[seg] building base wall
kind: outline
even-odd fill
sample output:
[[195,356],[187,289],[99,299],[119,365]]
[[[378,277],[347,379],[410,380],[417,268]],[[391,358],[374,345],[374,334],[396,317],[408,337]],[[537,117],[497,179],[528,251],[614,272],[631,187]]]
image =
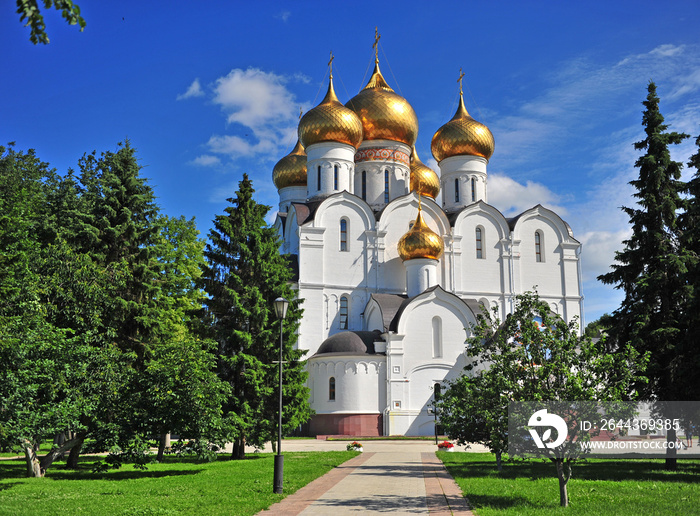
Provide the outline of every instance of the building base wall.
[[309,426],[309,432],[310,436],[323,435],[375,436],[383,435],[382,430],[383,426],[381,414],[317,414],[312,416]]

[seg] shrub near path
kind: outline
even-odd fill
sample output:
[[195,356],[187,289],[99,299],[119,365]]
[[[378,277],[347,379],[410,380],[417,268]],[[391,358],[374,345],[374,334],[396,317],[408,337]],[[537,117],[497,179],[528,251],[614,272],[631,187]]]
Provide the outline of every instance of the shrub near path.
[[94,458],[80,462],[81,470],[76,472],[60,469],[60,464],[43,479],[25,478],[26,466],[24,460],[0,461],[0,515],[102,515],[220,515],[253,515],[358,454],[353,452],[287,452],[285,456],[284,496],[272,494],[273,468],[273,454],[250,454],[245,460],[233,461],[222,459],[209,463],[167,457],[164,463],[149,465],[146,471],[135,470],[127,463],[119,470],[98,474],[90,473]]
[[553,513],[567,515],[700,515],[700,460],[679,460],[678,471],[672,472],[664,470],[664,460],[590,460],[578,463],[569,487],[571,499],[569,508],[560,507],[556,489],[557,479],[551,474],[555,466],[550,461],[504,462],[502,474],[497,473],[495,460],[492,454],[438,452],[438,456],[456,481],[478,516],[503,515],[548,515]]

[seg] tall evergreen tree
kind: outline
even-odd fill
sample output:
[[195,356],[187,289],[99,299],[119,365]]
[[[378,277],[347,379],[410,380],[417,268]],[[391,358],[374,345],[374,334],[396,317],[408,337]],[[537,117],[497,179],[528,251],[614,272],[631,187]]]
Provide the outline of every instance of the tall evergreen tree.
[[231,394],[225,408],[233,427],[233,458],[243,458],[245,444],[261,445],[275,435],[277,407],[277,364],[279,349],[279,326],[272,302],[278,297],[284,297],[292,301],[284,323],[284,431],[290,431],[309,418],[310,412],[308,401],[308,390],[305,386],[306,374],[300,361],[303,352],[295,349],[296,333],[302,312],[289,285],[293,275],[284,257],[278,253],[279,244],[276,232],[265,223],[265,216],[270,208],[254,201],[252,182],[245,174],[235,198],[227,200],[232,204],[225,209],[225,214],[216,216],[205,253],[208,264],[205,268],[202,280],[209,297],[206,302],[212,335],[219,345],[219,375],[231,385]]
[[[693,176],[684,187],[687,195],[684,212],[679,217],[682,233],[681,244],[688,257],[686,284],[691,291],[688,302],[683,311],[685,322],[685,333],[674,364],[679,370],[679,376],[684,380],[685,400],[700,400],[700,350],[698,346],[697,329],[700,325],[700,135],[696,138],[697,152],[689,158],[688,167],[696,170]],[[696,419],[695,425],[700,424]]]
[[[670,400],[686,399],[676,360],[683,334],[683,308],[692,293],[685,283],[688,255],[680,245],[681,229],[678,224],[678,211],[684,206],[680,194],[683,187],[680,180],[682,164],[671,159],[668,146],[680,144],[688,135],[669,131],[661,113],[655,84],[650,82],[643,115],[646,139],[635,143],[635,149],[647,151],[634,164],[639,170],[639,177],[629,183],[636,188],[637,207],[622,207],[623,211],[628,214],[633,232],[631,237],[624,241],[625,249],[616,253],[616,263],[611,266],[612,271],[598,277],[602,281],[624,291],[625,297],[620,307],[614,312],[610,336],[620,347],[628,343],[641,353],[650,352],[651,356],[647,371],[648,383],[636,386],[643,397]],[[668,440],[675,439],[675,432],[669,432]],[[675,467],[672,458],[667,467]]]
[[157,223],[159,211],[152,188],[141,174],[135,150],[128,141],[115,153],[106,151],[98,158],[94,152],[80,159],[81,181],[85,187],[83,213],[79,231],[82,249],[90,255],[94,261],[115,272],[120,271],[125,274],[125,284],[114,299],[115,305],[105,323],[113,335],[114,341],[122,350],[135,352],[142,363],[150,343],[159,332],[160,318],[154,303],[158,293],[157,277],[160,269],[155,252],[155,245],[158,239],[159,227]]

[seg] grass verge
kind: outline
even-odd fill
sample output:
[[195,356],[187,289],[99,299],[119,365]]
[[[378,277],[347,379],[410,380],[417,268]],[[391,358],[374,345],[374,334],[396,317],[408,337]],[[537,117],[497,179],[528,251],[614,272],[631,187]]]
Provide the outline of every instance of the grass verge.
[[273,470],[273,454],[251,454],[243,461],[231,461],[223,458],[211,463],[168,457],[163,463],[150,465],[146,471],[134,470],[131,465],[125,465],[119,470],[98,474],[91,473],[92,465],[97,458],[88,458],[80,462],[80,471],[69,471],[61,468],[61,463],[49,470],[44,480],[23,477],[26,471],[25,461],[0,461],[0,515],[99,515],[104,514],[125,516],[178,515],[253,515],[290,494],[342,463],[358,454],[354,452],[290,452],[284,454],[284,495],[272,494]]
[[554,513],[570,515],[640,515],[644,514],[683,515],[700,514],[700,461],[692,460],[678,461],[678,471],[666,472],[663,460],[590,460],[574,465],[572,479],[568,482],[569,508],[560,508],[558,483],[554,464],[540,461],[504,463],[502,473],[497,473],[494,456],[489,454],[437,452],[437,454],[457,482],[478,516],[501,515],[548,515]]

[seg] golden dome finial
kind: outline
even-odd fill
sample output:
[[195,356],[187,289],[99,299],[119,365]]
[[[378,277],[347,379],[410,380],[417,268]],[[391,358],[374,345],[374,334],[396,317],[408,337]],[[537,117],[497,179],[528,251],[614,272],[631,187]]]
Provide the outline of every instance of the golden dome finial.
[[460,74],[458,79],[459,87],[459,92],[461,97],[463,94],[463,84],[462,82],[463,78],[465,75],[463,72],[461,66],[460,69]]
[[375,27],[375,39],[373,44],[373,48],[375,52],[375,64],[378,64],[379,60],[378,59],[378,47],[381,36],[378,31],[378,27],[376,25]]
[[291,153],[284,157],[277,163],[273,169],[273,182],[278,190],[291,186],[307,186],[307,156],[304,147],[298,139],[297,142]]
[[469,155],[482,157],[488,160],[493,155],[495,145],[493,135],[487,126],[477,121],[469,115],[464,103],[462,85],[464,74],[460,67],[460,75],[458,80],[460,88],[460,93],[458,106],[454,116],[435,133],[432,140],[431,148],[434,158],[439,162],[449,157],[460,155]]
[[366,86],[345,105],[356,113],[362,122],[363,130],[363,140],[387,140],[400,142],[412,147],[416,140],[418,129],[418,123],[416,115],[413,109],[406,99],[394,92],[383,77],[379,68],[378,57],[378,43],[381,36],[375,27],[375,41],[373,46],[375,50],[375,65],[373,73]]
[[[299,138],[303,146],[307,148],[311,145],[326,141],[342,143],[350,145],[357,149],[362,140],[362,123],[354,111],[344,106],[339,100],[334,90],[332,73],[329,79],[328,92],[319,105],[309,111],[301,118],[298,129]],[[331,53],[331,59],[329,67],[332,63],[333,57]]]
[[435,200],[440,190],[440,181],[435,171],[423,164],[418,155],[415,146],[413,146],[410,162],[410,190],[418,192],[421,196],[428,196]]
[[423,220],[419,193],[419,204],[417,217],[413,225],[405,235],[400,239],[397,247],[399,255],[403,261],[420,258],[438,260],[442,255],[444,248],[444,243],[442,238],[428,227]]
[[328,63],[328,65],[330,70],[330,74],[331,80],[333,76],[332,63],[334,59],[334,56],[331,50],[330,52],[330,59]]

